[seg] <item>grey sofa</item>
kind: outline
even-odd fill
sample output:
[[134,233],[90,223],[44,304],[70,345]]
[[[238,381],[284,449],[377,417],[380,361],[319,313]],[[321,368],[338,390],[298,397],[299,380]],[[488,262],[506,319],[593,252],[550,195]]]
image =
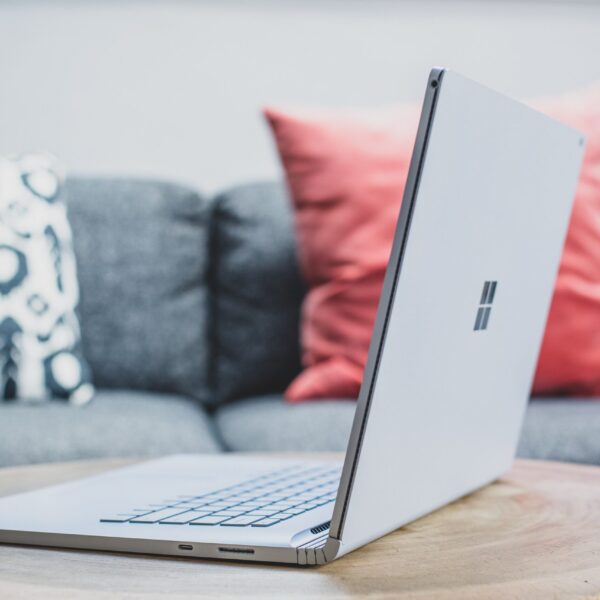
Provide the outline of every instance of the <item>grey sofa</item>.
[[[209,198],[179,185],[148,181],[80,178],[67,181],[67,197],[78,263],[81,293],[80,312],[83,344],[99,393],[90,405],[78,409],[56,401],[35,406],[24,404],[0,404],[0,465],[118,456],[147,457],[180,452],[307,450],[344,450],[356,405],[353,400],[327,400],[294,405],[284,403],[281,393],[300,368],[298,326],[304,288],[297,264],[291,214],[284,186],[274,182],[242,186]],[[533,399],[529,407],[519,449],[521,456],[600,464],[600,401],[568,399]]]

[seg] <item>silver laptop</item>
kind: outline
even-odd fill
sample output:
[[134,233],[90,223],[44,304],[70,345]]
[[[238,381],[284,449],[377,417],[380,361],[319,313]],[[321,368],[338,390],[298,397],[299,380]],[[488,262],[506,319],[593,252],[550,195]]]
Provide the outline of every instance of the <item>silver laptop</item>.
[[496,479],[510,467],[515,452],[564,241],[584,148],[583,135],[451,71],[436,69],[430,73],[411,165],[348,447],[343,462],[282,460],[259,457],[177,455],[113,471],[105,474],[0,500],[0,542],[195,557],[305,564],[324,564]]

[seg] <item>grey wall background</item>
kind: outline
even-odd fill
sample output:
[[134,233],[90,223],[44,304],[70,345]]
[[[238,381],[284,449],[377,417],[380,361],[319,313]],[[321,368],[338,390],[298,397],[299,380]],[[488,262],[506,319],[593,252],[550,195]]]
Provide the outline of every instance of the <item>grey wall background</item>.
[[524,98],[559,92],[600,81],[600,6],[597,2],[384,0],[287,2],[247,1],[62,2],[25,0],[0,3],[0,153],[40,149],[50,150],[60,156],[73,173],[154,176],[188,182],[207,191],[238,182],[276,176],[280,171],[269,134],[259,112],[261,105],[377,105],[420,100],[429,67],[436,64],[449,66],[509,94]]

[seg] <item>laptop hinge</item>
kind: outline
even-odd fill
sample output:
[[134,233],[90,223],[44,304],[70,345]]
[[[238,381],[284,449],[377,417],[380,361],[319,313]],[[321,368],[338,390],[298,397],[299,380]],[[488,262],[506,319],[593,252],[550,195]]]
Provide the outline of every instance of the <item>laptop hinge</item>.
[[325,534],[297,548],[298,565],[321,565],[331,561],[337,556],[340,545],[339,540],[336,540]]

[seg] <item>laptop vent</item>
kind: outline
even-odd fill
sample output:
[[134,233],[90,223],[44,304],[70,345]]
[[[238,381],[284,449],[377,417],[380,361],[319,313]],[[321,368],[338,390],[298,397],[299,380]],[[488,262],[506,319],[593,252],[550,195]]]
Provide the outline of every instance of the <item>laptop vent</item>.
[[330,526],[331,521],[327,521],[327,522],[315,527],[310,530],[312,534],[316,534],[321,533],[328,530]]

